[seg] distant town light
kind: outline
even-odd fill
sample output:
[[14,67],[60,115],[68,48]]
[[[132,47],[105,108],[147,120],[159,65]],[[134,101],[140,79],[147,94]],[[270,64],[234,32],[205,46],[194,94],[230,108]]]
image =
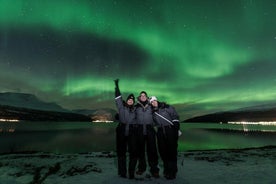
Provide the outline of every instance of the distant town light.
[[17,119],[2,119],[4,118],[0,119],[0,122],[19,122],[19,120]]
[[111,123],[115,121],[105,120],[93,120],[95,121],[91,121],[94,122],[107,123]]
[[250,122],[242,121],[240,122],[228,122],[228,124],[235,124],[250,125],[272,125],[276,126],[276,122],[273,121],[269,122],[264,121],[258,122]]

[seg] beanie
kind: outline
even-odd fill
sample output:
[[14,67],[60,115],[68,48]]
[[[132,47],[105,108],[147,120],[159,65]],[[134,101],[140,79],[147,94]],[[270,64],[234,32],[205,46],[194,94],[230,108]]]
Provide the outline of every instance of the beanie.
[[142,92],[141,90],[140,95],[144,93],[148,98],[147,92],[143,91]]
[[152,101],[157,101],[157,98],[155,96],[151,96],[153,97],[150,97],[150,103],[152,103]]
[[127,101],[130,99],[134,100],[132,101],[135,102],[135,98],[133,94],[129,94],[128,98],[127,96]]

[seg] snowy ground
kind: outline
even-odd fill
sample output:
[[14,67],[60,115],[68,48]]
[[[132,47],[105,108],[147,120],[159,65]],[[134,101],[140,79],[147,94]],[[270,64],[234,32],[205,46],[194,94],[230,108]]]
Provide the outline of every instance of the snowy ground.
[[146,183],[161,184],[165,183],[198,184],[202,183],[207,184],[221,183],[225,184],[229,183],[246,184],[271,184],[276,183],[275,171],[276,169],[276,147],[266,147],[266,148],[234,150],[197,151],[191,151],[178,154],[178,167],[179,171],[176,179],[171,181],[166,180],[162,175],[162,165],[160,161],[161,173],[161,177],[158,179],[148,177],[146,172],[145,176],[133,180],[117,177],[116,156],[113,152],[103,152],[79,154],[63,154],[41,153],[28,153],[6,154],[0,155],[0,184],[51,184],[55,183],[64,184],[99,184],[107,184]]

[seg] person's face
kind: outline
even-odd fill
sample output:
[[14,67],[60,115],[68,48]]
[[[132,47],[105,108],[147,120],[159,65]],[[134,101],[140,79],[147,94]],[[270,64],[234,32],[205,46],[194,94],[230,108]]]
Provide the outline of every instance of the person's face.
[[133,99],[128,99],[127,102],[128,105],[130,106],[134,104],[134,103]]
[[147,98],[146,94],[142,93],[140,96],[140,101],[144,102],[148,99]]
[[154,107],[158,107],[158,102],[155,100],[154,99],[151,103],[152,106]]

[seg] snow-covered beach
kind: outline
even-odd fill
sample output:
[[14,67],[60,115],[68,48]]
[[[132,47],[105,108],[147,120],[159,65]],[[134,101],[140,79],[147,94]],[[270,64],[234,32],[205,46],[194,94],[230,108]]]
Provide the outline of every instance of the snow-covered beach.
[[222,183],[226,184],[239,183],[246,183],[255,184],[264,183],[268,184],[276,183],[275,171],[276,169],[276,147],[261,147],[263,148],[220,150],[193,151],[179,152],[178,157],[178,174],[176,180],[166,180],[162,175],[162,163],[160,160],[161,177],[157,179],[150,177],[146,172],[143,177],[138,177],[133,180],[117,177],[116,153],[112,152],[101,152],[70,154],[60,154],[36,152],[21,153],[0,154],[0,184],[40,184],[38,183],[48,184],[56,183],[63,184],[73,184],[77,183],[81,184],[100,183],[106,184],[131,183],[148,183],[159,184],[166,183],[197,184]]

